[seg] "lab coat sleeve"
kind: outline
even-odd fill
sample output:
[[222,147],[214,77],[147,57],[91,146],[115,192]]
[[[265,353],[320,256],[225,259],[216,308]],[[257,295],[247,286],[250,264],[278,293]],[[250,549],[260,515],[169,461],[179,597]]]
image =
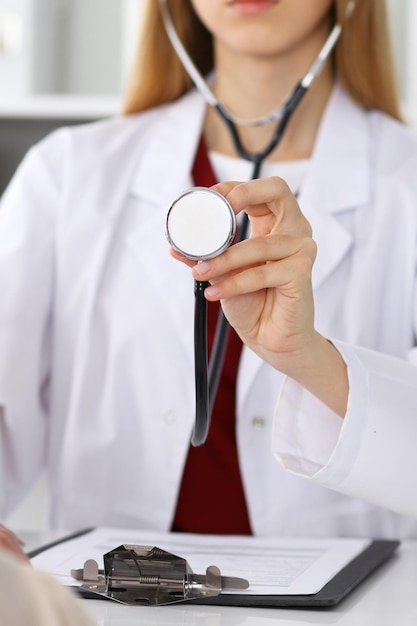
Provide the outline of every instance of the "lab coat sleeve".
[[417,367],[411,362],[378,353],[368,349],[353,347],[334,341],[348,367],[350,390],[347,413],[344,419],[333,413],[317,399],[291,379],[285,380],[275,414],[273,432],[272,450],[283,466],[292,472],[340,492],[367,500],[374,504],[417,518],[417,456],[416,452],[417,430]]
[[1,623],[8,626],[21,626],[25,624],[33,626],[93,626],[93,621],[81,604],[81,600],[75,597],[71,591],[58,583],[48,574],[26,564],[22,564],[5,552],[0,551],[0,595]]
[[[6,516],[22,499],[35,481],[44,465],[46,430],[48,374],[48,322],[52,301],[54,212],[58,205],[57,182],[43,155],[49,139],[42,146],[31,149],[21,164],[8,188],[4,193],[0,205],[0,430],[0,518]],[[54,160],[55,154],[49,154],[50,159]]]

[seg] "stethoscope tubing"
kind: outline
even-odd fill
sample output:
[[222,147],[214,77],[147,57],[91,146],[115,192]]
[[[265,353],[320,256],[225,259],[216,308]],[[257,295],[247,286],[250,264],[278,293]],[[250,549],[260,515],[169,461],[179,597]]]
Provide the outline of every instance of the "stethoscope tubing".
[[219,102],[215,108],[226,124],[229,130],[236,150],[241,158],[250,161],[255,164],[251,179],[259,178],[260,168],[262,163],[278,145],[290,120],[292,115],[309,88],[303,86],[300,81],[297,85],[288,99],[284,104],[282,108],[282,115],[277,124],[273,135],[270,141],[264,149],[258,152],[251,152],[246,150],[243,145],[236,125]]
[[[206,281],[195,281],[194,289],[195,297],[194,326],[194,352],[195,374],[195,422],[191,442],[194,447],[202,446],[207,438],[210,426],[211,416],[219,385],[226,351],[230,326],[221,308],[219,312],[210,356],[208,360],[207,333],[207,301],[204,295],[204,289],[210,285]],[[239,241],[246,238],[248,227],[248,219],[245,213],[244,218],[240,228]]]
[[196,447],[202,445],[206,440],[209,430],[211,414],[209,385],[208,378],[208,357],[207,334],[207,302],[204,296],[204,290],[208,287],[209,283],[204,281],[195,281],[194,286],[195,301],[194,320],[194,358],[195,380],[195,423],[191,441],[192,445]]
[[[212,412],[220,381],[230,329],[229,324],[221,308],[219,312],[211,352],[210,359],[208,359],[207,332],[207,301],[204,295],[204,289],[210,285],[205,281],[195,281],[194,286],[195,301],[194,320],[194,353],[195,375],[195,422],[191,440],[191,444],[195,447],[203,445],[207,438],[210,426]],[[248,216],[245,212],[235,242],[242,241],[247,238],[249,223]],[[253,173],[259,172],[259,164],[255,164]]]

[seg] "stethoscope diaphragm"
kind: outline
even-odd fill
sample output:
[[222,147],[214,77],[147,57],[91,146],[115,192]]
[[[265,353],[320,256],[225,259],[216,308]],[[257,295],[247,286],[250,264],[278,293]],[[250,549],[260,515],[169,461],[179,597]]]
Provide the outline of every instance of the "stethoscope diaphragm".
[[165,232],[170,245],[178,252],[190,260],[196,260],[209,259],[219,255],[232,243],[236,232],[236,216],[230,204],[225,197],[213,189],[202,187],[193,187],[180,195],[172,204],[167,213],[165,221]]

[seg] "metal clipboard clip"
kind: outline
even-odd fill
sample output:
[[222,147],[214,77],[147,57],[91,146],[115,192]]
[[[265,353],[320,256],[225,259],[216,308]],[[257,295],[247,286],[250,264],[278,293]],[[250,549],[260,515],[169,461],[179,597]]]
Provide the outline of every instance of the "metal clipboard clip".
[[102,597],[127,605],[158,606],[200,598],[207,598],[218,595],[223,591],[248,589],[249,582],[242,578],[222,576],[218,566],[208,566],[205,575],[198,575],[194,573],[186,560],[157,547],[124,544],[112,550],[104,555],[104,570],[99,570],[97,562],[91,559],[85,562],[84,568],[70,571],[73,578],[82,581],[81,590]]

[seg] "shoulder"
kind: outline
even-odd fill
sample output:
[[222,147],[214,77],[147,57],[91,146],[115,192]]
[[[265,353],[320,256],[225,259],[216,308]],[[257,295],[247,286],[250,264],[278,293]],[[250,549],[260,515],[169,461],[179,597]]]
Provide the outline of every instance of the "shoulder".
[[121,153],[125,157],[141,149],[156,136],[160,136],[166,129],[187,124],[187,119],[190,113],[198,117],[203,109],[201,99],[194,91],[174,102],[159,106],[133,115],[116,117],[91,123],[62,128],[55,131],[36,145],[34,150],[49,160],[54,160],[65,153],[68,157],[75,156],[77,160],[94,157],[102,161],[108,158],[118,158]]
[[13,189],[15,194],[36,194],[44,205],[46,197],[56,198],[47,205],[56,205],[57,199],[74,202],[74,198],[78,199],[80,194],[109,194],[109,190],[116,194],[127,188],[136,173],[151,161],[159,163],[165,153],[172,155],[168,165],[178,162],[178,149],[193,153],[195,140],[200,134],[205,108],[204,101],[195,90],[178,100],[134,115],[117,117],[96,122],[61,128],[51,133],[29,150],[16,172],[8,188],[8,197]]
[[60,128],[50,134],[30,149],[19,168],[18,180],[23,182],[40,175],[50,183],[57,191],[69,189],[86,181],[108,180],[128,176],[151,152],[155,155],[179,145],[180,140],[187,137],[198,136],[204,116],[204,101],[196,91],[191,91],[177,101],[156,107],[134,115],[122,116],[90,123]]
[[370,163],[374,175],[382,177],[399,176],[402,172],[407,176],[411,175],[413,180],[417,178],[414,173],[417,167],[417,132],[394,118],[377,109],[365,109],[353,101],[349,95],[338,84],[334,91],[332,111],[333,119],[332,132],[336,132],[336,136],[342,144],[344,151],[348,148],[351,154],[359,154]]
[[368,113],[370,125],[370,130],[372,142],[372,150],[376,167],[381,174],[392,175],[397,175],[401,172],[410,173],[413,177],[417,179],[415,175],[417,164],[417,133],[402,123],[379,111],[373,110]]

